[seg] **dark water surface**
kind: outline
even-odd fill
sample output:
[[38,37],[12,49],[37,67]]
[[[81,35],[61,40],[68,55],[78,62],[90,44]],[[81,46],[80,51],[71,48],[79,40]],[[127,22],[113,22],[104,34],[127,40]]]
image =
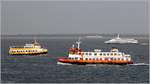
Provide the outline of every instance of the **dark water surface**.
[[[1,41],[2,46],[1,49],[1,78],[2,82],[11,83],[148,83],[149,81],[149,45],[133,44],[125,44],[121,45],[113,44],[104,44],[103,42],[108,39],[84,39],[80,40],[82,41],[81,48],[86,51],[91,51],[95,48],[100,48],[105,51],[109,51],[111,47],[115,47],[119,48],[119,50],[132,55],[132,59],[136,62],[132,65],[126,65],[122,66],[118,65],[103,65],[99,64],[95,65],[63,65],[57,64],[57,58],[60,57],[66,57],[67,55],[68,50],[71,46],[78,39],[72,38],[61,38],[57,39],[53,38],[49,38],[39,39],[37,36],[37,41],[43,46],[49,50],[48,55],[46,56],[14,56],[8,55],[9,46],[16,45],[23,45],[26,43],[32,43],[30,42],[34,40],[32,39],[25,39],[21,38],[17,39],[13,38],[3,38]],[[139,39],[140,43],[148,43],[148,39]]]

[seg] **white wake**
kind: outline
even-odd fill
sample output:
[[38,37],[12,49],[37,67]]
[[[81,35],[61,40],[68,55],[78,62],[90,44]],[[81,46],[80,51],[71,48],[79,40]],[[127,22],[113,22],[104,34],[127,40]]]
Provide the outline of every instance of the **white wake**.
[[138,66],[147,65],[149,66],[150,64],[142,63],[135,63],[133,64],[128,64],[130,65],[134,65]]
[[73,64],[67,63],[57,62],[57,64],[62,65],[71,65]]

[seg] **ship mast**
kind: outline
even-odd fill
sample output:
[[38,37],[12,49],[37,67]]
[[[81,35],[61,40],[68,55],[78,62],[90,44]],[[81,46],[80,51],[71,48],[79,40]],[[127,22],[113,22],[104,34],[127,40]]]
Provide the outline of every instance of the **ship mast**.
[[120,38],[118,33],[117,39],[119,39]]
[[80,37],[77,42],[76,40],[77,46],[77,48],[80,49],[80,42],[81,44]]
[[38,44],[38,43],[36,39],[36,37],[34,37],[34,44]]

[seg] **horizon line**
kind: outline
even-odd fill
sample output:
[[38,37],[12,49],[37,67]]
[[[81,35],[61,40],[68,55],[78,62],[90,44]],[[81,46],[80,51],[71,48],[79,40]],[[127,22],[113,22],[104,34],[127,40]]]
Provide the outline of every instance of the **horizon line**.
[[[69,34],[65,33],[67,34],[61,33],[59,34],[1,34],[1,36],[4,35],[89,35],[87,34],[91,35],[95,35],[100,34],[98,35],[102,34],[103,36],[103,34],[108,35],[114,34],[118,34],[119,33],[72,33],[73,34],[69,33],[71,34],[67,33]],[[120,33],[119,34],[124,35],[148,35],[149,37],[149,33],[147,34],[143,33],[145,34],[137,33],[139,34],[135,33]]]

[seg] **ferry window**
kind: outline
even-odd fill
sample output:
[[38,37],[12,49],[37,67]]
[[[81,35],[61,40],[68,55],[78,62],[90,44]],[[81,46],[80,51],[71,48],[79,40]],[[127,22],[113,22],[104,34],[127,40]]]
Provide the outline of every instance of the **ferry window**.
[[99,60],[97,57],[96,60]]
[[107,56],[109,56],[109,53],[107,53]]
[[91,60],[91,58],[88,59]]
[[107,54],[104,53],[103,55],[105,56]]
[[97,55],[97,53],[93,54],[96,55]]
[[87,55],[88,55],[88,53],[84,53]]
[[95,58],[92,59],[95,60]]
[[105,58],[105,60],[108,60],[108,58]]
[[125,60],[123,58],[120,60]]
[[98,59],[101,60],[102,60],[102,58]]
[[120,58],[117,59],[120,60]]
[[113,55],[113,53],[110,54]]
[[88,58],[85,58],[85,60],[88,60]]
[[113,58],[109,58],[112,60],[113,60]]
[[115,52],[114,55],[117,55]]
[[116,60],[116,58],[113,59]]
[[102,53],[99,54],[102,55]]
[[89,55],[92,55],[90,52]]
[[79,58],[76,57],[75,59],[77,60]]
[[120,54],[117,55],[120,56]]

